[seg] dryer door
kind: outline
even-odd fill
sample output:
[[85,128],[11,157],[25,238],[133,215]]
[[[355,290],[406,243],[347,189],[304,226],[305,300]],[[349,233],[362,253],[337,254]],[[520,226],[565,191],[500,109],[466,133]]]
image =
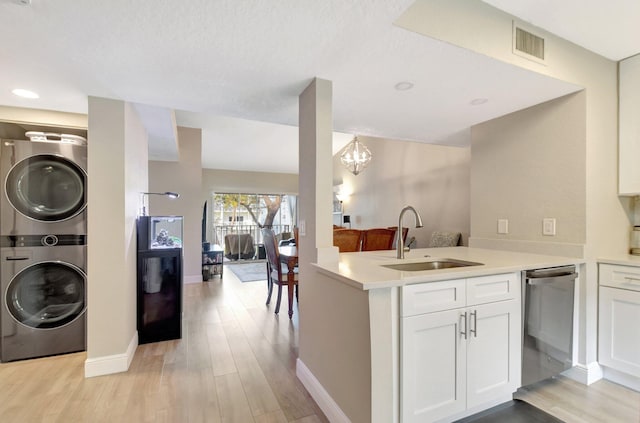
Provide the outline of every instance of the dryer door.
[[86,176],[83,170],[73,162],[63,157],[51,154],[44,154],[29,157],[17,163],[8,173],[5,186],[7,197],[12,206],[21,214],[32,219],[45,222],[54,222],[69,219],[80,213],[86,207],[86,199],[85,186]]
[[58,328],[68,324],[81,316],[85,309],[85,291],[86,277],[80,269],[70,264],[59,262],[42,262],[26,268],[17,274],[8,285],[5,300],[6,306],[13,319],[26,326],[39,329],[45,329]]

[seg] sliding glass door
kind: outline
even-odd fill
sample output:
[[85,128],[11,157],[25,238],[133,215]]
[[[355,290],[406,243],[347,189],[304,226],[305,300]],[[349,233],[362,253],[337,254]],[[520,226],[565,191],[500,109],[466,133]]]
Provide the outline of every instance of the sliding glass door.
[[264,259],[264,250],[260,228],[265,227],[273,228],[278,240],[293,238],[293,228],[296,224],[297,212],[297,197],[293,195],[273,194],[214,193],[212,197],[212,232],[208,238],[213,243],[223,247],[226,259],[234,261],[245,260]]

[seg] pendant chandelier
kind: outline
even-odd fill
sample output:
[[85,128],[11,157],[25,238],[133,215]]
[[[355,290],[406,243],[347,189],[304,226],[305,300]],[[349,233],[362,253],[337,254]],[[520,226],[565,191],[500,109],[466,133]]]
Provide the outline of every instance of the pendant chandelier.
[[340,157],[342,164],[355,175],[357,175],[368,165],[372,158],[372,154],[368,148],[358,140],[356,135],[351,142],[344,147]]

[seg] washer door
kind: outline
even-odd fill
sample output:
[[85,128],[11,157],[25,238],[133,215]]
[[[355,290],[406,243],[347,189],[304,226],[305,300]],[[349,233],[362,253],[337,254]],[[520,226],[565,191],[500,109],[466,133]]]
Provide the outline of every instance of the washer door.
[[42,262],[26,268],[17,274],[9,284],[6,293],[5,304],[12,317],[22,324],[36,329],[48,329],[61,327],[77,319],[85,311],[85,287],[86,277],[80,269],[70,264],[59,262]]
[[82,211],[86,206],[85,183],[86,177],[84,171],[73,162],[63,157],[55,155],[37,155],[25,159],[17,163],[9,172],[6,179],[6,194],[10,203],[18,212],[31,219],[46,222],[62,221],[73,217]]

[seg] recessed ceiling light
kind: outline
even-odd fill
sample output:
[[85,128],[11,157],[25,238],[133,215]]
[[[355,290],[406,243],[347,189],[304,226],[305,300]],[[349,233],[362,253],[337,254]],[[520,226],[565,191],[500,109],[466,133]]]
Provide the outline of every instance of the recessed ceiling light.
[[407,81],[403,81],[396,84],[395,84],[394,88],[399,91],[406,91],[411,89],[415,85],[412,83]]
[[20,88],[12,90],[13,94],[20,97],[32,99],[36,99],[40,96],[35,92],[24,89],[18,89]]
[[476,105],[480,105],[484,104],[488,102],[488,99],[486,98],[477,98],[470,101],[470,104],[475,106]]

